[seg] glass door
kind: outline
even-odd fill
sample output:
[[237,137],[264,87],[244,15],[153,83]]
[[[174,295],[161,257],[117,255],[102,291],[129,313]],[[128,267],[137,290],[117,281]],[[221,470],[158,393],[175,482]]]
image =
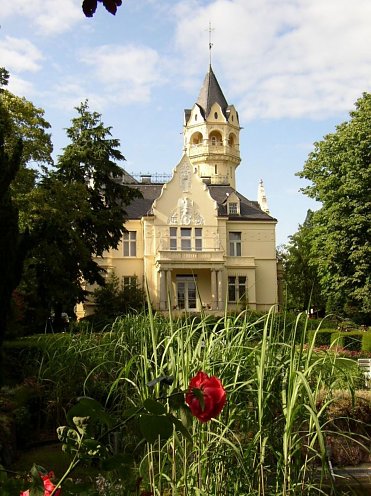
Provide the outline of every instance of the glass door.
[[177,280],[177,300],[178,308],[181,309],[188,310],[192,311],[197,309],[197,297],[196,284],[194,278],[190,277],[191,278],[183,278]]

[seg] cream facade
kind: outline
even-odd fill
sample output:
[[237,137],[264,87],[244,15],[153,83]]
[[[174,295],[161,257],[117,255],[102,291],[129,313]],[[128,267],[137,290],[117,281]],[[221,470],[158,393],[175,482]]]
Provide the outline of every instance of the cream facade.
[[[128,219],[125,225],[126,230],[121,243],[116,250],[109,251],[100,262],[108,272],[112,271],[126,284],[132,283],[134,279],[140,284],[147,284],[154,309],[194,312],[205,311],[214,313],[223,312],[226,306],[231,311],[238,311],[247,307],[258,310],[267,310],[278,303],[277,290],[277,266],[275,242],[276,219],[269,215],[263,185],[259,184],[259,201],[250,201],[236,190],[236,169],[241,161],[239,152],[240,126],[237,110],[228,104],[210,66],[197,101],[192,109],[184,110],[184,154],[167,183],[152,183],[148,176],[139,182],[127,174],[124,181],[141,192],[142,197],[135,200],[127,207]],[[86,304],[79,309],[79,317],[93,311],[93,305]]]

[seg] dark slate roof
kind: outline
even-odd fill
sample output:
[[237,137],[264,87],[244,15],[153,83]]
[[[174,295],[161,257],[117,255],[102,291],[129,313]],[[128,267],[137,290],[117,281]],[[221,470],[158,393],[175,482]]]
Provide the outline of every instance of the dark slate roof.
[[[258,202],[249,200],[230,186],[218,185],[208,185],[212,197],[218,204],[218,216],[228,216],[228,219],[244,221],[248,220],[271,221],[277,220],[263,211],[260,207]],[[233,216],[228,215],[227,210],[227,199],[232,193],[236,194],[240,201],[240,214]]]
[[126,210],[128,219],[139,219],[145,216],[152,214],[152,205],[155,199],[157,199],[160,195],[163,184],[159,183],[151,184],[144,184],[139,183],[135,184],[129,184],[126,186],[132,187],[136,189],[141,193],[142,197],[134,199],[125,209]]
[[218,82],[210,64],[209,70],[205,77],[198,99],[196,103],[199,105],[203,112],[203,116],[204,118],[208,116],[210,112],[211,106],[215,103],[219,104],[224,114],[225,114],[228,104],[225,98]]
[[[209,190],[212,197],[218,204],[218,216],[227,216],[232,220],[243,221],[249,220],[254,221],[275,221],[275,219],[261,210],[258,202],[249,200],[230,186],[216,185],[208,185]],[[152,203],[160,196],[163,183],[147,184],[136,183],[127,185],[136,189],[142,194],[142,198],[137,198],[130,203],[126,208],[127,215],[128,219],[138,219],[148,215],[152,215]],[[228,216],[227,207],[227,202],[228,196],[234,192],[240,200],[240,215],[232,216]]]

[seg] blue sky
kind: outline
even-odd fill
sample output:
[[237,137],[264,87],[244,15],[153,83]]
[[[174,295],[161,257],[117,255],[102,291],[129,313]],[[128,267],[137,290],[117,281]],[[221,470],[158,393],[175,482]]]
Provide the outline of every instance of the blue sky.
[[0,0],[0,65],[11,71],[10,91],[26,98],[45,110],[45,116],[52,126],[52,138],[56,157],[67,143],[64,131],[75,114],[74,107],[87,98],[91,109],[101,113],[105,124],[112,127],[112,135],[121,140],[121,150],[127,160],[123,165],[129,173],[170,173],[182,156],[183,109],[193,107],[208,67],[209,21],[212,25],[212,66],[228,102],[237,108],[243,129],[240,136],[242,161],[237,171],[237,189],[251,200],[256,200],[259,180],[263,178],[271,214],[278,219],[277,244],[285,243],[304,220],[307,209],[318,207],[298,190],[306,184],[294,174],[301,169],[315,142],[334,130],[336,125],[347,119],[355,101],[371,87],[371,0],[125,0],[115,16],[109,15],[100,3],[94,18],[88,19],[82,15],[80,0]]

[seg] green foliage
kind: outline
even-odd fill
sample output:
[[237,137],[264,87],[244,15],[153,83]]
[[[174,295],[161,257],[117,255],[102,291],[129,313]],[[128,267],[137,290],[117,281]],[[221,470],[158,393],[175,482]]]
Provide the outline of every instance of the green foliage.
[[369,331],[363,333],[362,342],[362,350],[367,352],[371,352],[371,330],[367,330]]
[[286,297],[286,307],[292,311],[305,311],[311,308],[322,315],[325,308],[325,300],[322,294],[316,264],[311,252],[313,243],[313,213],[309,210],[303,225],[299,226],[298,232],[291,236],[288,244],[283,249],[281,253],[281,257],[283,265]]
[[140,311],[144,308],[146,295],[142,288],[139,287],[137,281],[133,281],[130,285],[126,286],[121,283],[118,277],[114,273],[110,273],[106,279],[104,285],[98,288],[94,291],[95,313],[94,318],[98,320],[111,320],[121,315],[134,311]]
[[72,119],[72,125],[67,130],[67,135],[71,141],[59,158],[55,170],[45,173],[38,185],[33,189],[25,223],[30,229],[34,242],[28,258],[24,280],[23,291],[28,298],[30,313],[35,313],[35,308],[44,309],[45,314],[41,316],[41,324],[45,322],[53,308],[55,315],[54,328],[58,330],[64,325],[60,318],[62,310],[72,315],[74,305],[86,297],[84,284],[104,283],[102,269],[95,259],[111,248],[116,248],[124,232],[125,207],[138,192],[121,184],[122,169],[116,162],[124,159],[119,149],[119,140],[111,138],[111,130],[103,125],[100,114],[89,111],[87,101],[77,108],[78,117]]
[[[339,363],[335,348],[332,353],[314,353],[311,343],[305,348],[306,329],[317,324],[302,315],[286,319],[281,315],[262,315],[256,321],[244,313],[236,317],[226,316],[212,325],[207,318],[172,321],[160,315],[135,314],[118,319],[103,333],[85,332],[44,337],[39,341],[45,351],[40,366],[40,380],[49,390],[49,403],[60,401],[60,409],[71,402],[71,397],[84,395],[98,399],[114,420],[125,424],[114,429],[114,445],[120,454],[134,453],[131,466],[135,468],[137,477],[143,477],[143,487],[162,494],[188,491],[192,494],[255,494],[293,494],[299,482],[301,494],[311,494],[309,480],[320,464],[326,473],[325,440],[328,431],[326,409],[334,389],[352,387],[358,379],[353,368],[344,366],[351,360]],[[221,378],[227,392],[228,403],[220,417],[204,426],[194,420],[182,406],[189,381],[199,369]],[[72,418],[94,416],[83,409],[70,412],[68,428],[77,430]],[[326,390],[330,396],[320,405],[316,404],[319,390]],[[96,438],[108,428],[99,429],[104,423],[95,417]],[[150,444],[141,443],[142,435]]]
[[317,268],[321,286],[327,300],[328,310],[334,310],[352,316],[360,316],[366,325],[369,321],[371,313],[371,248],[370,231],[371,209],[371,177],[370,173],[371,153],[370,141],[371,131],[371,94],[365,93],[356,103],[356,109],[350,113],[350,120],[337,126],[336,132],[328,135],[320,142],[315,143],[315,149],[309,156],[299,176],[310,181],[311,185],[303,189],[304,193],[322,203],[322,207],[313,214],[313,228],[311,250],[312,265]]

